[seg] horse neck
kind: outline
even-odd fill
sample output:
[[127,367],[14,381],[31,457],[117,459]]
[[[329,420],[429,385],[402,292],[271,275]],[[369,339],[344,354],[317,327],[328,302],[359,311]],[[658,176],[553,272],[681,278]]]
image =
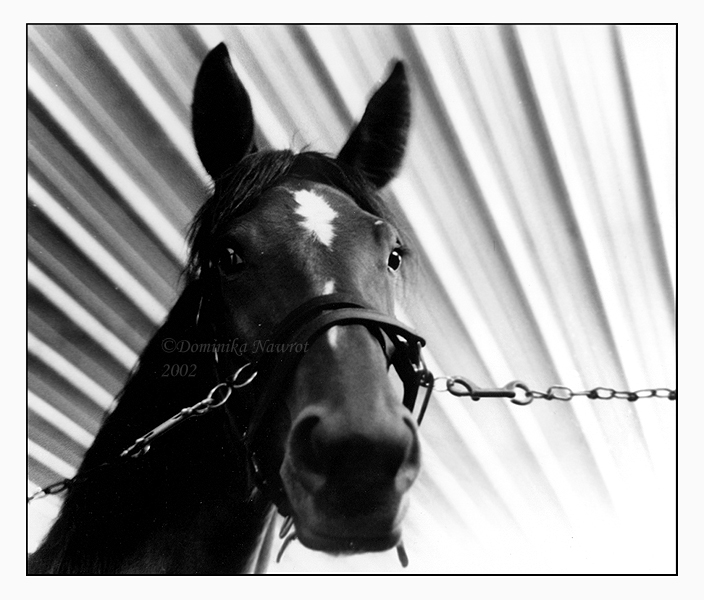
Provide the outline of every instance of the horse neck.
[[[56,572],[242,572],[247,568],[262,531],[269,505],[266,500],[251,492],[246,469],[246,458],[233,434],[223,409],[217,409],[204,416],[190,419],[154,442],[149,452],[141,458],[117,460],[118,455],[136,439],[181,410],[204,398],[217,380],[212,354],[205,352],[165,353],[162,346],[166,339],[194,341],[195,318],[201,299],[197,284],[191,282],[141,357],[138,365],[120,396],[115,409],[107,418],[79,469],[79,476],[107,462],[118,464],[94,471],[85,483],[75,486],[69,491],[57,521],[33,559],[31,568]],[[164,376],[168,364],[188,365],[187,376]]]

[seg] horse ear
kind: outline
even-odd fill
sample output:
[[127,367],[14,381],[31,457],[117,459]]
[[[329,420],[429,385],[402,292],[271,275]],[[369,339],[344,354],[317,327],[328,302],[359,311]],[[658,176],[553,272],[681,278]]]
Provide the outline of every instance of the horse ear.
[[387,184],[396,174],[400,167],[404,155],[411,115],[410,102],[410,93],[403,62],[397,61],[388,79],[374,94],[368,104],[362,119],[352,132],[348,140],[338,155],[337,160],[361,169],[377,189]]
[[225,44],[221,43],[207,55],[197,76],[192,107],[192,125],[195,144],[202,163],[213,179],[218,179],[227,170],[235,165],[248,153],[255,150],[253,142],[254,128],[254,120],[249,96],[234,70]]

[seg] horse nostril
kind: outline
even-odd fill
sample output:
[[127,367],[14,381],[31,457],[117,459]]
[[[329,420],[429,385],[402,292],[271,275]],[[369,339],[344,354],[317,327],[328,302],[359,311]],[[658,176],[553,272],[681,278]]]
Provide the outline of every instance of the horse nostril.
[[290,439],[290,449],[291,455],[298,467],[302,468],[315,472],[320,472],[322,468],[317,447],[313,439],[313,431],[321,420],[319,416],[315,415],[308,415],[303,418],[298,420],[293,427]]

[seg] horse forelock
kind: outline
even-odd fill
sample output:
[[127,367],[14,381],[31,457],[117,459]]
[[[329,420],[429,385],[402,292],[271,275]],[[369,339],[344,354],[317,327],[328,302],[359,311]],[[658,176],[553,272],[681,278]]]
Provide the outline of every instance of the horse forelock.
[[208,264],[214,241],[227,230],[233,220],[251,210],[265,192],[281,183],[286,178],[325,184],[344,192],[362,209],[385,220],[397,228],[401,229],[393,214],[361,171],[340,162],[329,156],[314,152],[302,152],[297,154],[287,150],[258,152],[247,156],[215,183],[212,194],[195,216],[189,231],[189,240],[191,251],[186,271],[190,278],[196,278]]

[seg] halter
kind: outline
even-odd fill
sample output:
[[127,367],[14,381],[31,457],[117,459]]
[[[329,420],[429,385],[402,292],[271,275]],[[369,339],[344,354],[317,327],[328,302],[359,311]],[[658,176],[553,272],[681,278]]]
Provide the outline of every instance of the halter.
[[[288,315],[276,328],[270,342],[272,348],[283,347],[288,351],[264,352],[254,354],[223,381],[218,372],[218,356],[216,351],[214,369],[216,384],[205,399],[180,411],[138,439],[120,454],[120,459],[137,458],[147,453],[153,441],[191,417],[204,415],[217,408],[224,405],[232,429],[244,449],[250,474],[257,488],[276,505],[281,515],[288,516],[291,509],[278,471],[284,459],[282,449],[275,447],[276,463],[261,461],[262,424],[266,415],[272,408],[305,352],[307,345],[333,326],[365,325],[380,344],[390,366],[394,366],[404,386],[403,404],[412,413],[420,385],[427,388],[418,418],[419,426],[434,387],[435,379],[422,360],[421,349],[425,344],[425,340],[396,319],[365,306],[364,302],[353,296],[339,293],[316,297],[302,304]],[[72,479],[65,479],[49,486],[28,497],[28,502],[38,497],[59,492],[76,483],[86,481],[94,474],[117,464],[108,462],[99,465]],[[250,411],[245,429],[230,399],[235,391],[243,408]],[[204,298],[201,294],[195,322],[198,328]],[[394,348],[387,354],[387,339]]]
[[[288,501],[278,472],[284,457],[280,449],[273,449],[277,456],[276,465],[262,461],[262,425],[268,412],[273,409],[303,356],[308,345],[333,326],[364,325],[379,342],[387,357],[389,366],[394,366],[404,386],[403,404],[412,413],[420,385],[429,386],[420,417],[429,397],[433,379],[421,357],[421,349],[425,344],[425,340],[396,319],[368,307],[355,296],[337,293],[315,297],[296,308],[276,327],[267,345],[273,352],[262,351],[254,355],[227,380],[228,384],[245,392],[251,412],[244,430],[230,403],[225,406],[232,426],[244,447],[252,474],[259,490],[275,503],[280,513],[286,517],[289,513]],[[387,339],[393,347],[387,355]],[[245,377],[246,386],[238,382]]]

